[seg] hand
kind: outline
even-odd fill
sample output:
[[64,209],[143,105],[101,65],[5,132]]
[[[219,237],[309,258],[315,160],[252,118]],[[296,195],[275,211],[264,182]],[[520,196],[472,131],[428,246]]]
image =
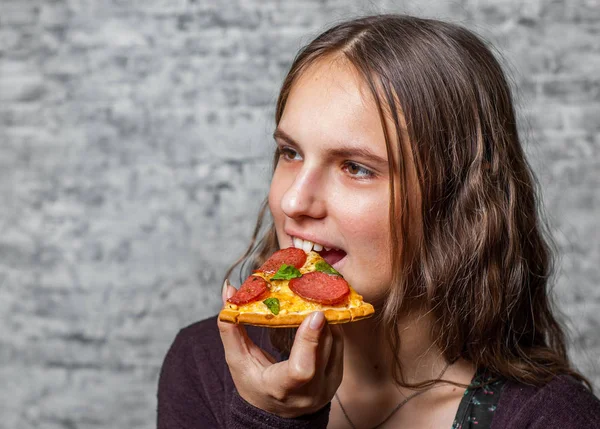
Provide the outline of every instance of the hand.
[[[278,362],[250,340],[243,325],[217,321],[225,352],[225,356],[236,388],[241,397],[254,406],[285,418],[291,418],[315,412],[330,402],[342,380],[343,370],[343,339],[340,326],[328,325],[322,312],[316,312],[306,317],[298,329],[288,360]],[[223,302],[233,295],[237,289],[227,283],[223,293]]]

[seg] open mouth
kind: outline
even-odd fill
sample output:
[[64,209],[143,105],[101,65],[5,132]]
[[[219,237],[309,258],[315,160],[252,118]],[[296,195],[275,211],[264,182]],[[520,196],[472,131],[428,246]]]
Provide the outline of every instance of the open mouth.
[[318,252],[328,264],[333,266],[335,264],[341,260],[346,256],[346,252],[342,250],[336,249],[327,250],[323,249],[322,251]]
[[301,248],[307,253],[312,250],[320,254],[327,263],[333,266],[343,259],[346,255],[345,251],[340,249],[328,247],[318,243],[316,243],[296,237],[292,237],[293,242],[293,246],[297,248]]

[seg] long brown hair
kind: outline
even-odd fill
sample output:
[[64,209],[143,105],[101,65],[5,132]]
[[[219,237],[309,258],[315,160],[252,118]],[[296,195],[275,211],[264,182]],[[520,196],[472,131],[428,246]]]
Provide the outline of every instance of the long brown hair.
[[[551,303],[549,285],[553,270],[553,254],[548,235],[538,210],[537,185],[520,143],[509,85],[500,65],[484,42],[465,28],[440,21],[397,15],[376,15],[344,22],[326,30],[298,53],[282,86],[276,108],[275,123],[279,123],[291,88],[300,74],[317,61],[327,56],[343,58],[361,74],[377,104],[384,132],[387,118],[396,128],[397,142],[385,135],[391,174],[390,227],[392,240],[391,257],[394,265],[392,285],[380,316],[392,350],[398,350],[400,341],[397,325],[400,316],[418,305],[430,312],[433,322],[432,337],[449,362],[461,358],[500,376],[534,385],[544,384],[557,374],[569,374],[591,386],[587,380],[570,366],[566,350],[565,335]],[[263,235],[260,228],[269,209],[265,200],[249,250],[239,259],[256,267],[278,248],[273,225]],[[420,199],[417,207],[401,184],[417,182]],[[275,330],[274,343],[283,348],[291,346],[289,333]],[[400,363],[396,361],[394,376],[397,382],[404,385]],[[419,233],[409,232],[414,214],[419,217]]]

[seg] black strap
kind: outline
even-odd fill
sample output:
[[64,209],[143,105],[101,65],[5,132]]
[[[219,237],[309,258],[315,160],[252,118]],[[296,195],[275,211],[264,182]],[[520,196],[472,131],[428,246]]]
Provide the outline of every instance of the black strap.
[[452,429],[489,429],[506,380],[492,376],[490,373],[484,370],[478,370],[471,383],[464,393],[464,395],[459,405]]

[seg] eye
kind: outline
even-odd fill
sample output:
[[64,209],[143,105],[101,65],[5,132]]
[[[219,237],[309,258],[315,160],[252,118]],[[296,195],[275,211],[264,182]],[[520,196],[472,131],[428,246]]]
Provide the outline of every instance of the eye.
[[280,147],[279,149],[280,157],[283,157],[285,160],[290,161],[297,161],[302,159],[302,158],[299,153],[295,150],[289,147]]
[[349,174],[355,178],[366,179],[374,177],[375,173],[359,164],[349,161],[344,164],[343,169]]

